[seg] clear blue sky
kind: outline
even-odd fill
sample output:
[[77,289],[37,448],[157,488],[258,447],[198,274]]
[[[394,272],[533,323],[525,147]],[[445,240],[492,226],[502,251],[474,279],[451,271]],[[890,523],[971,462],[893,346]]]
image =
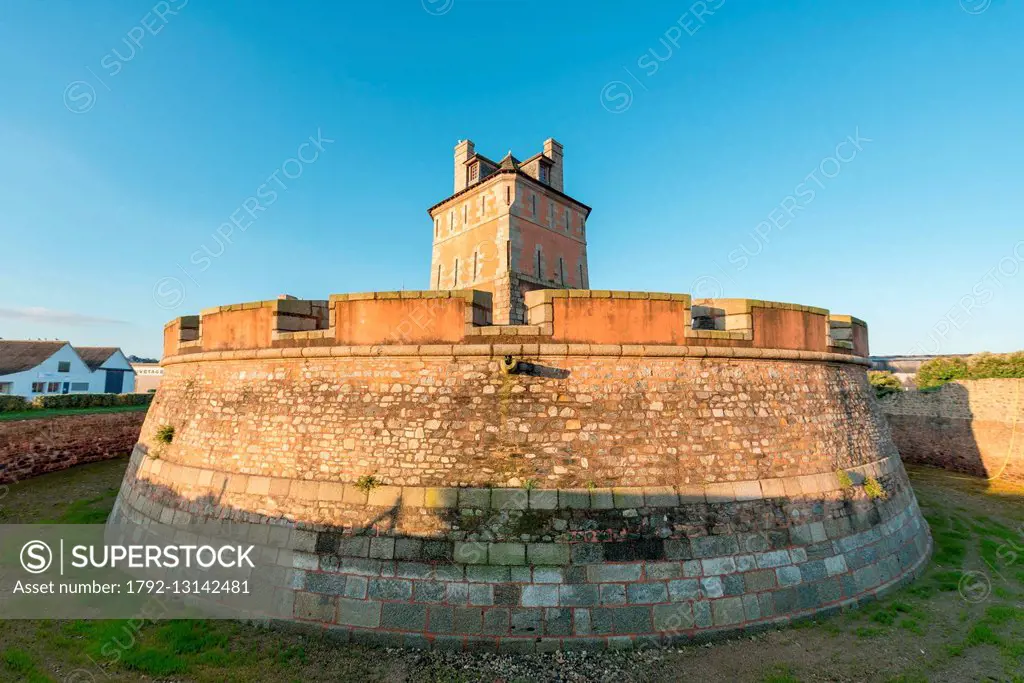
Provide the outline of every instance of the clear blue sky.
[[[77,344],[119,344],[128,354],[159,355],[163,322],[210,306],[268,298],[283,292],[314,299],[338,292],[427,287],[431,236],[427,207],[451,194],[452,146],[467,136],[488,156],[534,154],[549,135],[565,144],[566,191],[595,208],[588,225],[591,282],[594,287],[722,294],[812,304],[868,320],[873,353],[1008,351],[1024,347],[1024,170],[1024,4],[998,0],[859,2],[706,0],[715,13],[697,17],[686,2],[536,2],[529,0],[404,0],[330,3],[276,2],[8,0],[0,23],[0,338],[66,338]],[[222,251],[214,232],[243,206],[277,171],[276,199],[214,259],[201,256]],[[317,132],[335,141],[301,151],[311,163],[286,166],[281,176],[282,164]]]

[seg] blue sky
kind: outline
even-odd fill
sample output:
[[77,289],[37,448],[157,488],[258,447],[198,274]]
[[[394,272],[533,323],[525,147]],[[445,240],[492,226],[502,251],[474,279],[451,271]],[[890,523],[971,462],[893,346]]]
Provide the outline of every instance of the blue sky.
[[[452,147],[468,136],[486,156],[532,155],[550,135],[565,144],[566,191],[594,208],[588,227],[591,286],[761,298],[815,305],[868,320],[873,353],[1010,351],[1024,347],[1024,192],[1023,5],[999,0],[925,0],[898,2],[742,1],[608,3],[517,0],[397,0],[361,3],[9,0],[0,26],[0,338],[66,338],[77,344],[113,344],[138,355],[159,355],[163,322],[205,307],[290,294],[314,299],[338,292],[428,287],[431,227],[425,208],[451,194]],[[253,222],[242,204],[261,189],[277,194]],[[241,218],[228,243],[215,232],[234,215]]]

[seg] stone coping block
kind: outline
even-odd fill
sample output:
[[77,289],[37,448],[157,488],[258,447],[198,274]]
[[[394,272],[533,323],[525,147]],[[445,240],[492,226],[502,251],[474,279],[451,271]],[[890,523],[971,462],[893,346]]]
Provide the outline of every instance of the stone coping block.
[[[353,482],[317,481],[251,475],[244,473],[230,473],[176,463],[165,458],[157,459],[142,456],[141,446],[135,449],[141,458],[137,475],[156,483],[175,485],[186,483],[209,495],[218,496],[222,486],[229,491],[265,496],[273,491],[276,496],[308,501],[329,500],[380,508],[409,507],[433,509],[519,510],[593,509],[598,510],[652,508],[674,508],[687,504],[740,502],[777,498],[814,497],[842,490],[836,472],[830,472],[756,480],[655,487],[606,487],[551,489],[537,489],[489,487],[432,487],[379,485],[366,490]],[[882,478],[901,469],[901,462],[896,456],[844,469],[858,485],[868,477]]]
[[[774,360],[845,363],[870,367],[871,363],[869,359],[851,354],[783,349],[715,346],[615,344],[498,344],[371,345],[367,346],[334,345],[330,346],[251,349],[227,351],[213,351],[166,356],[161,362],[163,366],[185,363],[262,359],[297,359],[313,357],[438,357],[446,360],[460,356],[468,356],[500,358],[507,355],[534,357],[556,356],[561,357],[582,356],[587,357],[708,358]],[[181,342],[180,347],[185,348],[189,343],[201,349],[201,342]]]

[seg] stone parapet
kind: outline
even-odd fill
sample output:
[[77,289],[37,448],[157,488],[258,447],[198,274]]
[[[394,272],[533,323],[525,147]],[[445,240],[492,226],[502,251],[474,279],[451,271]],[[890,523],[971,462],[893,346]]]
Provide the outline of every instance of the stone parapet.
[[327,301],[273,300],[217,307],[172,321],[165,327],[165,357],[212,351],[331,346],[458,344],[474,343],[480,339],[533,337],[540,343],[608,345],[695,346],[746,349],[777,349],[867,357],[867,325],[852,316],[830,315],[826,309],[750,299],[702,299],[693,302],[688,294],[570,289],[526,291],[524,295],[527,324],[492,325],[493,296],[488,292],[469,290],[398,291],[331,295]]

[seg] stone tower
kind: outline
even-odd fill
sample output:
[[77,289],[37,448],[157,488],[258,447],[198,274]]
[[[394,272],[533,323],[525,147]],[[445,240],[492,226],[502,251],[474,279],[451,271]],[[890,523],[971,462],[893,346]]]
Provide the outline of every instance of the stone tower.
[[431,289],[479,289],[493,293],[493,324],[525,324],[524,292],[538,289],[565,288],[589,288],[589,276],[586,251],[586,221],[591,209],[563,192],[563,147],[550,137],[544,143],[543,151],[523,161],[517,159],[509,152],[499,163],[476,153],[472,140],[459,141],[454,150],[454,194],[427,210],[433,221],[433,242],[430,281]]

